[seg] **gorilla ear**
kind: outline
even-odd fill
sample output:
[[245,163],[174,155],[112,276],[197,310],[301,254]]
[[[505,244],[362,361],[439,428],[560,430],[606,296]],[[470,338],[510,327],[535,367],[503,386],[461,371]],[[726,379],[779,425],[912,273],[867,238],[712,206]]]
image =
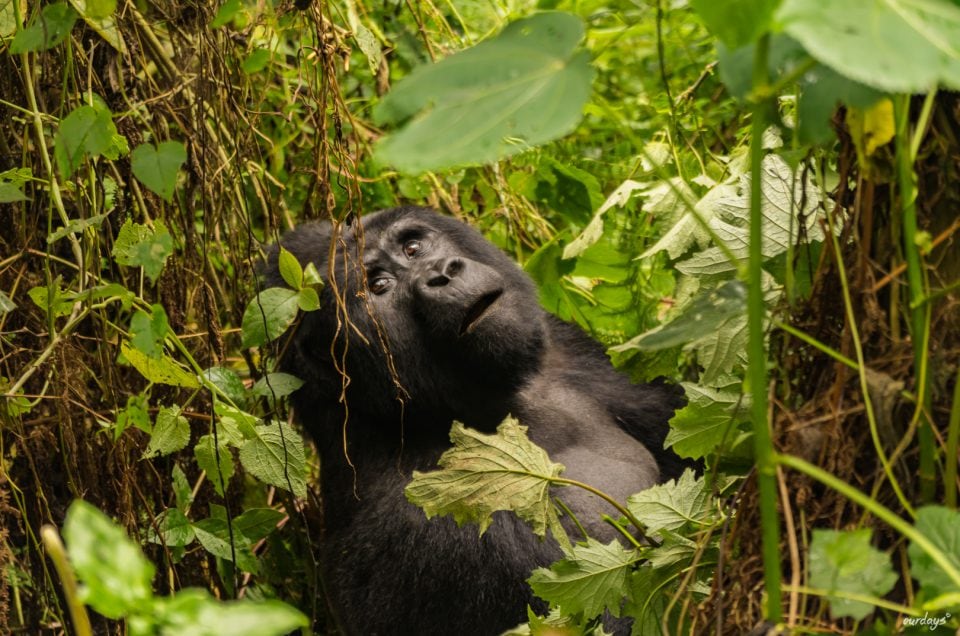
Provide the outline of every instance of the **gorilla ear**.
[[[320,222],[302,225],[284,234],[279,243],[285,249],[291,252],[295,256],[302,267],[306,267],[308,263],[314,263],[322,273],[326,269],[320,265],[326,261],[329,251],[332,229],[330,222]],[[282,287],[286,286],[279,270],[279,248],[277,244],[268,247],[265,264],[262,271],[265,287]]]

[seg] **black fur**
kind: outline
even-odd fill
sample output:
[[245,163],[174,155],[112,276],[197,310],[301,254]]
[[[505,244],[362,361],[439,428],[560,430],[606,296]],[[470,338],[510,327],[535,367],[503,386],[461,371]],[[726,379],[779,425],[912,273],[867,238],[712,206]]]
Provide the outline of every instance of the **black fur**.
[[[325,526],[323,567],[330,603],[346,635],[419,635],[493,636],[526,620],[526,604],[545,609],[524,583],[531,571],[560,557],[555,542],[539,540],[511,514],[500,513],[482,538],[475,527],[458,528],[450,518],[427,520],[423,512],[405,500],[403,491],[414,469],[431,470],[448,444],[452,419],[489,432],[510,412],[519,418],[533,441],[566,467],[565,476],[585,481],[620,499],[680,473],[681,460],[662,448],[668,421],[681,400],[675,390],[665,385],[634,385],[612,368],[601,347],[576,329],[541,310],[533,282],[505,255],[468,225],[421,208],[406,207],[383,211],[363,218],[363,268],[359,268],[357,226],[343,228],[334,258],[334,284],[329,283],[330,224],[303,225],[280,242],[304,264],[313,262],[328,281],[321,294],[322,309],[305,315],[289,340],[281,368],[307,381],[292,398],[298,418],[317,443],[321,457]],[[614,535],[598,514],[615,512],[587,493],[569,487],[559,494],[592,534],[608,540]],[[282,285],[273,255],[267,284]],[[334,286],[345,303],[337,304]]]

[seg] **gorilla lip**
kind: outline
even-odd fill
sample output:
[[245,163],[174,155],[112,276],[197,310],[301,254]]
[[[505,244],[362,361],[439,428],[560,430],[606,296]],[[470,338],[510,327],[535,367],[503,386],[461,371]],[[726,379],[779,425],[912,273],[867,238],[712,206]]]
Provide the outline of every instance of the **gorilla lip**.
[[467,311],[460,328],[459,335],[462,336],[467,333],[478,323],[488,310],[499,298],[503,294],[503,289],[497,289],[481,296]]

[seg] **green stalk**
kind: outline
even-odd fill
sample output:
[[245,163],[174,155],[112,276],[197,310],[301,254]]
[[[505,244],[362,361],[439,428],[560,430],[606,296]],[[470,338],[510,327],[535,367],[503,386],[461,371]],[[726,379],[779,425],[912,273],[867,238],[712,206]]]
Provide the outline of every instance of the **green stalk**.
[[877,517],[925,552],[950,579],[954,585],[960,586],[960,572],[948,556],[912,525],[874,499],[826,471],[797,457],[788,455],[779,455],[778,462],[782,465],[799,471],[835,490]]
[[83,603],[80,599],[79,595],[77,579],[67,557],[66,549],[56,529],[50,525],[44,525],[40,531],[42,541],[48,557],[52,560],[61,580],[62,589],[70,612],[74,628],[74,633],[78,636],[92,636],[93,632],[89,618]]
[[[762,186],[763,134],[767,124],[766,110],[770,103],[766,100],[759,100],[752,105],[752,124],[750,148],[751,170],[748,281],[748,377],[752,403],[752,414],[759,495],[766,598],[766,619],[775,623],[780,622],[782,615],[779,519],[777,509],[776,459],[768,417],[766,353],[764,338],[765,305],[762,284],[762,249],[763,223],[761,202]],[[764,35],[757,41],[753,70],[753,90],[758,94],[765,94],[769,80],[768,65],[769,35]]]
[[956,484],[957,474],[957,464],[958,442],[960,442],[960,369],[958,369],[957,377],[955,383],[949,419],[944,477],[946,501],[947,506],[956,509],[957,503],[957,488]]
[[907,267],[907,275],[911,306],[910,315],[911,333],[914,351],[914,364],[920,385],[917,389],[919,406],[923,412],[918,430],[918,437],[920,461],[919,476],[921,501],[930,502],[935,497],[936,485],[935,457],[936,451],[932,428],[925,414],[930,412],[931,401],[927,378],[920,375],[920,370],[925,367],[926,349],[924,336],[926,307],[921,301],[924,296],[924,288],[922,264],[916,239],[918,231],[916,201],[917,191],[915,174],[913,168],[914,156],[911,152],[911,141],[909,133],[909,95],[901,95],[895,99],[896,115],[896,162],[902,212],[903,244]]

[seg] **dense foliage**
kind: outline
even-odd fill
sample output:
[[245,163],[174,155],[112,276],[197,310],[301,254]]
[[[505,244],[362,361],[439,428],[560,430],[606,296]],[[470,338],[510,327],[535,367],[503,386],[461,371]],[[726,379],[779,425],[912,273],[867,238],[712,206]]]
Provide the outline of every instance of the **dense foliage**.
[[[597,619],[605,610],[635,617],[635,634],[738,633],[780,624],[787,631],[885,634],[957,630],[960,605],[960,513],[956,512],[960,403],[960,220],[960,99],[960,5],[951,0],[450,1],[446,2],[77,0],[0,2],[0,632],[281,634],[299,626],[329,634],[316,567],[316,460],[288,419],[284,400],[302,381],[273,370],[279,335],[317,305],[321,273],[280,252],[284,288],[262,289],[255,272],[265,246],[298,221],[354,215],[402,203],[429,205],[469,221],[522,264],[538,285],[543,306],[600,339],[617,365],[639,382],[663,376],[682,383],[689,403],[673,418],[667,445],[705,467],[614,504],[625,541],[608,544],[563,535],[547,486],[578,487],[508,419],[493,437],[453,424],[451,448],[436,471],[416,475],[406,494],[429,515],[449,515],[482,531],[494,511],[509,509],[565,547],[566,558],[530,577],[531,588],[555,609],[516,633],[600,634]],[[502,488],[503,472],[483,466],[510,466],[512,489]],[[457,488],[468,472],[470,497]]]

